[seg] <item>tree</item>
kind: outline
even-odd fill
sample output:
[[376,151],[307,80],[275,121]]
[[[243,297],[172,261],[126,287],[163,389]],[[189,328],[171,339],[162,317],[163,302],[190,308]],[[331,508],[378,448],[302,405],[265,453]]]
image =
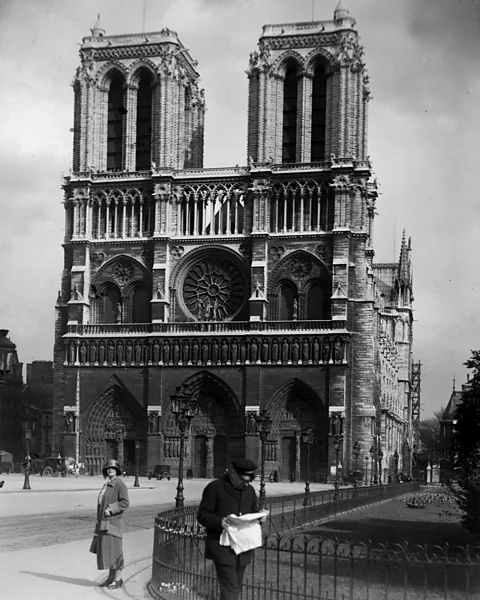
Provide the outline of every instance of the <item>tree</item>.
[[419,453],[426,453],[430,456],[432,460],[435,460],[440,448],[440,419],[446,409],[442,408],[435,412],[433,417],[421,420],[418,424]]
[[454,479],[447,484],[457,500],[457,504],[463,513],[461,519],[462,525],[471,533],[476,534],[480,533],[480,351],[472,351],[472,356],[463,364],[474,373],[463,393],[461,402],[457,406],[455,417],[454,431],[455,472]]

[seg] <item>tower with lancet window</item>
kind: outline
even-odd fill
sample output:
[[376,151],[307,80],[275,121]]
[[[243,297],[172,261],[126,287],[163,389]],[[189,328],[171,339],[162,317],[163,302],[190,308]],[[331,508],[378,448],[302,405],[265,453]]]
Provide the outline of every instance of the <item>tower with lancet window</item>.
[[[411,312],[410,247],[402,243],[402,260],[395,280],[392,269],[375,270],[372,227],[378,191],[367,152],[369,82],[355,21],[340,1],[331,20],[265,26],[248,64],[248,105],[247,164],[243,167],[202,169],[205,102],[196,63],[173,31],[126,35],[106,35],[99,20],[80,46],[81,64],[74,78],[73,172],[64,181],[66,227],[62,284],[57,303],[55,354],[56,449],[67,455],[75,452],[90,472],[99,473],[106,457],[132,464],[139,456],[141,472],[163,463],[175,472],[179,460],[180,434],[171,403],[172,393],[189,393],[198,408],[188,433],[186,463],[194,476],[210,477],[224,470],[232,456],[261,456],[255,416],[264,411],[271,421],[271,431],[265,448],[266,474],[276,471],[281,479],[306,477],[307,447],[303,433],[308,426],[313,430],[311,477],[326,480],[353,469],[355,447],[367,454],[375,439],[387,458],[409,433],[407,418],[385,447],[382,414],[383,392],[388,382],[391,395],[399,384],[394,372],[400,345],[383,343],[390,378],[381,385],[377,380],[381,329],[379,288],[398,285],[398,313]],[[74,414],[75,427],[66,429],[66,415]],[[338,463],[334,445],[338,440],[341,448]],[[376,457],[376,473],[383,468]],[[394,419],[405,419],[398,410]]]

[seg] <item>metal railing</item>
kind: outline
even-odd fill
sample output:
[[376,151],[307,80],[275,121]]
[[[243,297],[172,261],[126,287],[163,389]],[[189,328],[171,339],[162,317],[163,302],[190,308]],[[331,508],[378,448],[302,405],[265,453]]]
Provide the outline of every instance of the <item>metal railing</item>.
[[[263,546],[255,551],[255,556],[245,573],[242,600],[407,600],[472,600],[480,598],[480,547],[460,547],[398,544],[373,546],[368,544],[327,539],[297,529],[320,519],[359,506],[410,493],[419,488],[418,484],[404,484],[400,486],[382,486],[323,492],[312,494],[312,506],[302,507],[303,495],[268,498],[266,507],[272,512],[266,526]],[[217,583],[212,562],[204,558],[204,529],[196,523],[197,506],[190,506],[181,511],[172,510],[158,515],[155,522],[155,532],[152,577],[149,588],[152,595],[162,600],[213,600],[218,597]]]

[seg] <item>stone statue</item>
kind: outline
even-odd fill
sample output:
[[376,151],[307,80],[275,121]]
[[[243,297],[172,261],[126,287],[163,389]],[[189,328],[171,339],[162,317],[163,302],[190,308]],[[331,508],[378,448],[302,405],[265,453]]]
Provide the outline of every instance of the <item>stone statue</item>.
[[309,344],[307,340],[305,339],[302,346],[302,362],[306,363],[309,359]]
[[73,428],[74,422],[73,415],[71,412],[67,412],[65,416],[65,429],[66,433],[73,433]]
[[247,414],[246,427],[246,433],[249,434],[256,434],[258,430],[257,425],[257,424],[254,413],[249,413]]
[[333,345],[333,358],[334,362],[342,362],[343,358],[343,344],[341,339],[339,338],[335,338]]
[[114,347],[112,343],[110,342],[107,349],[107,362],[110,364],[112,364],[114,360]]
[[319,360],[320,346],[317,338],[314,339],[313,348],[313,360],[314,362],[318,362]]
[[203,342],[202,345],[202,362],[205,363],[208,361],[208,357],[209,351],[208,344],[205,342]]
[[189,341],[184,341],[183,346],[183,363],[186,364],[189,362],[190,358],[190,346],[188,342]]
[[124,348],[123,343],[119,343],[117,347],[117,360],[118,364],[122,364],[124,361]]
[[122,305],[119,303],[117,303],[116,307],[116,311],[115,320],[116,324],[118,324],[122,323],[123,312],[122,311]]
[[331,414],[330,423],[330,431],[332,435],[341,435],[342,433],[342,420],[339,413],[335,412]]
[[267,362],[268,360],[268,344],[265,340],[262,344],[261,349],[261,358],[262,362]]
[[195,365],[198,361],[199,351],[199,346],[196,340],[195,340],[193,344],[192,351],[192,361]]
[[330,358],[330,341],[326,339],[323,343],[322,348],[322,361],[325,362],[329,362]]
[[73,363],[75,362],[76,354],[76,350],[75,345],[72,341],[69,346],[69,362]]
[[131,363],[133,354],[133,350],[131,342],[129,342],[127,343],[126,352],[126,361],[129,365]]
[[272,344],[272,362],[276,363],[277,361],[278,363],[278,351],[279,349],[278,344],[276,339],[275,339]]
[[298,318],[298,300],[295,298],[293,301],[293,320],[297,320]]
[[153,362],[157,365],[160,359],[160,347],[157,340],[154,341],[153,350]]
[[179,345],[177,341],[175,341],[175,343],[173,347],[173,360],[174,364],[178,364],[180,356],[180,349]]
[[97,357],[97,350],[96,346],[94,342],[91,342],[89,349],[89,362],[92,364],[96,363]]
[[86,361],[87,349],[84,343],[82,343],[80,347],[80,361],[83,365]]
[[223,340],[221,347],[221,361],[224,365],[228,360],[228,345],[226,341],[227,340]]
[[257,359],[257,355],[258,349],[257,344],[255,339],[253,339],[251,343],[250,350],[250,355],[251,361],[252,363],[256,363]]
[[137,341],[135,345],[135,363],[139,364],[141,361],[141,356],[142,350],[140,342]]
[[283,363],[287,363],[288,362],[289,346],[289,345],[285,339],[282,345],[282,361]]
[[231,360],[232,364],[236,364],[238,356],[238,350],[237,341],[234,339],[231,344]]
[[163,351],[163,362],[166,364],[168,364],[170,359],[170,346],[169,342],[165,342],[164,344]]
[[218,362],[218,358],[219,348],[218,344],[216,340],[215,339],[212,345],[212,357],[211,359],[213,364],[215,364]]
[[104,342],[100,342],[98,352],[99,362],[100,364],[104,364],[105,360],[105,347],[103,343]]
[[156,412],[150,412],[149,417],[149,433],[154,434],[158,433],[159,430],[158,425],[158,413]]
[[292,361],[294,362],[298,362],[299,358],[299,345],[296,338],[295,338],[292,345]]

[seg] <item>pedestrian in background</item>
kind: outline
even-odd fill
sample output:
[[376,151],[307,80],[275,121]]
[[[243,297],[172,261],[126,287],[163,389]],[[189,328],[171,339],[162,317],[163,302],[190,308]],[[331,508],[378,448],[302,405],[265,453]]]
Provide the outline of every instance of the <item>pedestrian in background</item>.
[[106,480],[98,496],[97,519],[94,539],[92,543],[91,551],[97,554],[97,566],[99,570],[110,570],[107,578],[100,586],[116,589],[123,586],[122,571],[124,566],[123,545],[123,529],[122,516],[124,511],[129,505],[128,489],[119,477],[122,473],[119,463],[115,460],[108,460],[102,471],[103,475]]
[[239,516],[258,512],[258,504],[255,490],[250,484],[255,477],[256,464],[249,459],[238,458],[231,461],[233,469],[224,474],[219,478],[209,483],[204,490],[197,515],[197,521],[207,529],[205,548],[206,558],[213,560],[215,567],[220,587],[220,600],[237,600],[240,596],[246,566],[250,563],[252,556],[252,551],[246,551],[237,555],[229,546],[220,545],[220,537],[224,528],[234,524],[229,515],[235,515]]

